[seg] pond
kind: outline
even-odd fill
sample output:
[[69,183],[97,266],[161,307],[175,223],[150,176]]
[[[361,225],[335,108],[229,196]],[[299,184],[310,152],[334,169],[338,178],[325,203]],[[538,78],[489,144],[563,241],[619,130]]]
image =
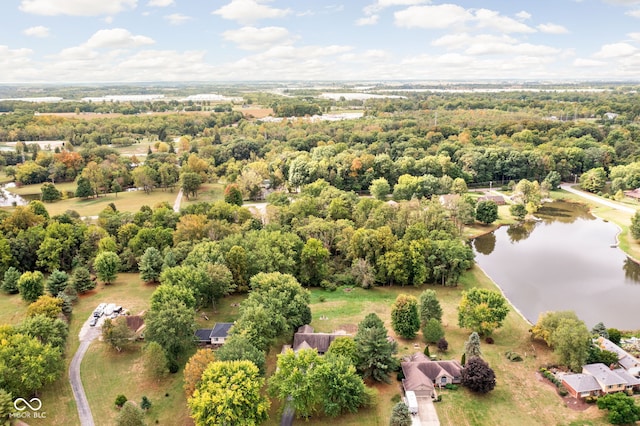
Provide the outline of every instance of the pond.
[[8,184],[0,186],[0,207],[3,207],[19,205],[24,205],[29,204],[27,200],[19,195],[11,193],[4,188],[11,187],[16,185],[13,183],[8,183]]
[[601,320],[607,326],[625,330],[640,329],[640,266],[616,246],[618,227],[593,216],[581,205],[563,202],[547,203],[536,215],[540,220],[500,228],[491,233],[475,239],[473,243],[477,263],[500,288],[511,302],[529,322],[536,323],[539,313],[548,311],[573,310],[590,328]]

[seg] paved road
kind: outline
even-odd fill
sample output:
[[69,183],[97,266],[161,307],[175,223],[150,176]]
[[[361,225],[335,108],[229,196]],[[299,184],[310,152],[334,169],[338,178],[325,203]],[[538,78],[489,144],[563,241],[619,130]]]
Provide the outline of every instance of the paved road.
[[94,423],[91,411],[82,383],[80,373],[80,367],[82,360],[92,341],[100,335],[100,330],[99,325],[92,327],[89,326],[89,319],[87,319],[79,334],[80,345],[71,362],[69,369],[69,378],[78,411],[81,426],[94,426]]
[[636,209],[631,207],[610,201],[594,195],[592,195],[586,192],[574,189],[571,185],[567,184],[561,184],[560,188],[574,194],[600,204],[622,211],[632,214],[632,215],[636,213]]

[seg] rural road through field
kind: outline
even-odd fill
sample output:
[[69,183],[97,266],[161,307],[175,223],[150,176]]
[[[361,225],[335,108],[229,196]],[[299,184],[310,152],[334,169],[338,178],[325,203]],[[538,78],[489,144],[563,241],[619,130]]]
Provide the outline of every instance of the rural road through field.
[[80,373],[80,367],[82,360],[92,341],[100,335],[100,329],[98,324],[94,327],[89,326],[90,317],[83,325],[79,334],[80,344],[71,362],[69,369],[69,378],[78,411],[81,426],[94,426],[94,422],[90,407],[82,384]]
[[622,211],[632,214],[632,215],[636,213],[636,209],[634,208],[619,204],[602,198],[579,190],[573,189],[571,185],[567,184],[561,184],[560,188],[574,194],[600,204]]

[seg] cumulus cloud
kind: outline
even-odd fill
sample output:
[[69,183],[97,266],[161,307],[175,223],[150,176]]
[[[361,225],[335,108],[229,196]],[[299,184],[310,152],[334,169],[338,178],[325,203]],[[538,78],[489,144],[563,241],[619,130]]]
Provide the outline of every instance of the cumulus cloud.
[[616,43],[603,45],[600,50],[593,55],[596,58],[606,59],[623,57],[632,55],[638,52],[638,49],[630,44],[622,42],[620,43]]
[[19,9],[24,12],[33,14],[49,16],[67,15],[74,16],[90,16],[111,15],[116,14],[125,10],[135,8],[137,4],[137,0],[111,0],[105,1],[83,0],[22,0]]
[[194,18],[178,13],[168,15],[164,16],[164,20],[165,19],[172,25],[180,25],[185,23]]
[[154,7],[167,7],[175,4],[174,0],[150,0],[147,4],[147,6]]
[[549,23],[545,24],[540,24],[536,27],[539,31],[543,33],[554,34],[565,34],[569,33],[568,29],[561,25]]
[[625,12],[626,15],[636,18],[640,18],[640,9],[636,9],[634,10],[633,10]]
[[237,21],[242,24],[251,24],[261,19],[274,18],[280,18],[286,16],[291,13],[291,9],[280,9],[271,7],[265,4],[270,0],[232,0],[231,2],[212,12],[212,14],[218,15],[225,19]]
[[549,55],[557,55],[560,51],[560,49],[544,45],[538,45],[527,43],[521,43],[515,38],[505,35],[498,36],[489,34],[472,35],[467,33],[457,33],[443,36],[435,40],[430,44],[437,47],[443,47],[449,50],[462,50],[465,54],[475,56],[498,55],[526,55],[532,57],[537,57]]
[[532,16],[531,14],[525,11],[520,11],[515,15],[518,19],[523,20],[527,20],[531,18]]
[[536,30],[512,18],[498,14],[499,12],[486,9],[480,9],[476,11],[474,20],[477,24],[478,28],[489,28],[506,33],[532,33]]
[[117,28],[111,29],[100,30],[93,34],[84,46],[91,48],[127,48],[153,44],[156,42],[149,37],[140,35],[134,35],[127,30],[122,28]]
[[459,26],[473,19],[473,15],[463,7],[451,4],[442,4],[431,6],[413,6],[403,10],[394,13],[395,22],[397,26],[411,28],[441,29]]
[[280,27],[266,27],[262,28],[248,27],[243,27],[239,29],[226,31],[222,34],[224,39],[233,42],[237,44],[239,48],[246,50],[261,50],[266,49],[277,44],[284,45],[291,44],[293,41],[287,29]]
[[602,67],[608,64],[607,63],[607,62],[591,59],[579,58],[577,58],[573,61],[572,65],[576,67]]
[[432,2],[429,0],[376,0],[375,2],[369,5],[365,6],[363,10],[366,15],[371,15],[376,14],[386,8],[396,6],[411,6],[423,4]]
[[499,12],[487,9],[466,9],[458,5],[452,4],[442,4],[438,5],[413,6],[395,13],[395,22],[397,26],[409,28],[440,29],[451,28],[459,28],[469,25],[473,25],[479,29],[490,29],[506,33],[534,33],[536,30],[521,22],[512,18],[502,15]]
[[24,30],[23,33],[24,34],[28,36],[40,38],[45,38],[49,36],[50,35],[49,30],[49,28],[42,26],[33,26],[35,27],[31,27]]

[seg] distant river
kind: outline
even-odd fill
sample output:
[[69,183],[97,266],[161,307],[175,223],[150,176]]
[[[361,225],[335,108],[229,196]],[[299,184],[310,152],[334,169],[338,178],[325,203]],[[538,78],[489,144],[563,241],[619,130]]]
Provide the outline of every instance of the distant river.
[[589,328],[601,321],[607,326],[627,330],[640,328],[640,266],[614,245],[618,231],[617,226],[594,217],[581,205],[562,202],[547,203],[536,215],[542,221],[502,227],[491,233],[475,239],[473,243],[477,263],[496,283],[515,307],[531,322],[536,323],[539,313],[547,311],[574,310]]

